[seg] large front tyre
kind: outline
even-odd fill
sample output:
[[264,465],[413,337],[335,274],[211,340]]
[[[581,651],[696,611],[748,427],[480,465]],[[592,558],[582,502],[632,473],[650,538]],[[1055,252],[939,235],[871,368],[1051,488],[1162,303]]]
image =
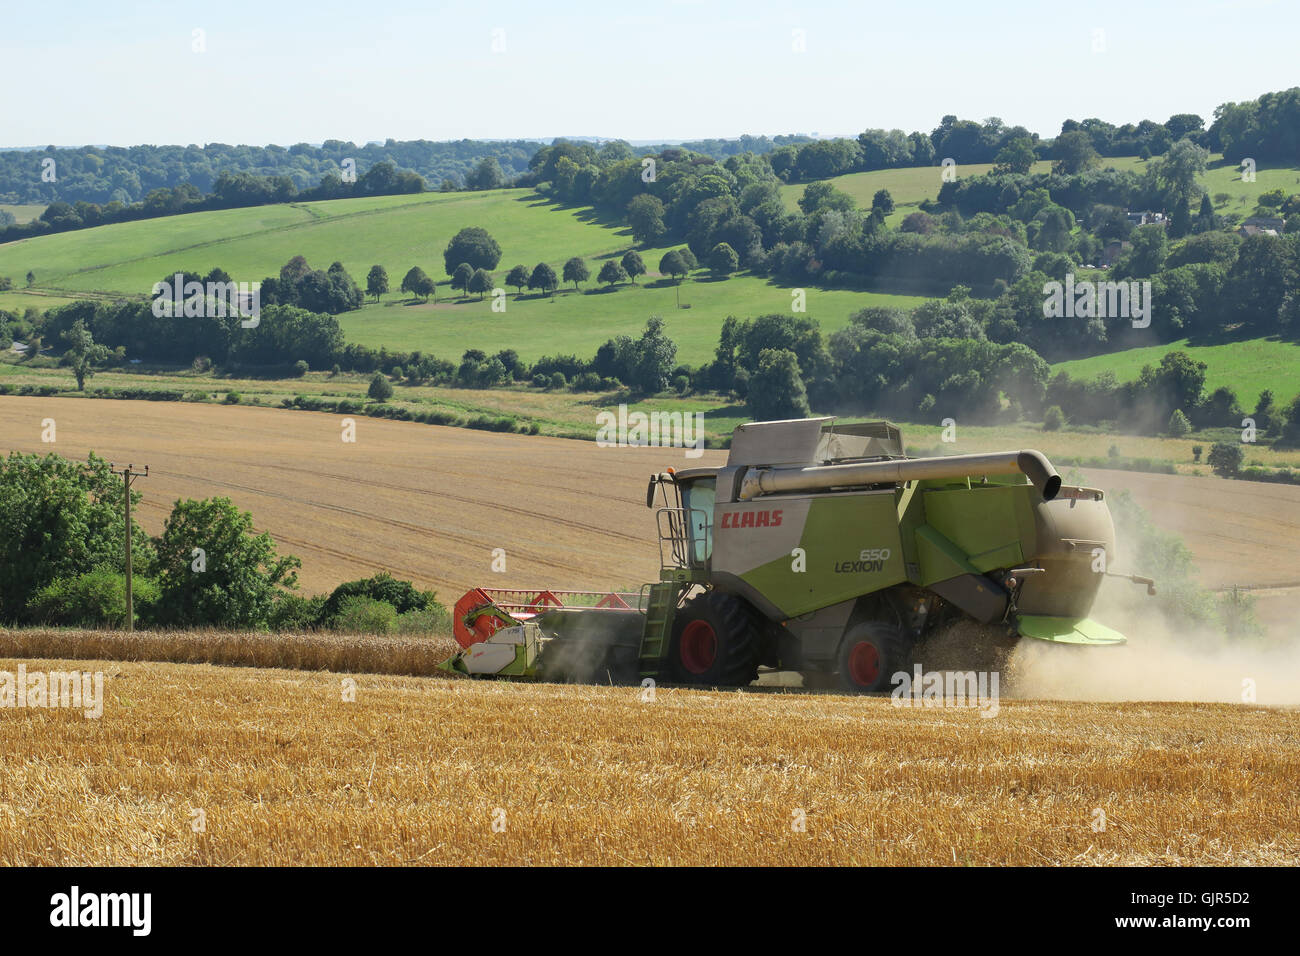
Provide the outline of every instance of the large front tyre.
[[837,657],[837,682],[840,689],[847,693],[877,693],[891,688],[893,675],[899,672],[909,673],[912,666],[912,645],[902,630],[896,626],[879,622],[866,622],[855,625],[848,630],[841,642]]
[[688,684],[714,686],[744,686],[756,679],[759,653],[758,628],[753,612],[738,598],[715,591],[707,591],[690,601],[676,616],[669,656],[674,680]]

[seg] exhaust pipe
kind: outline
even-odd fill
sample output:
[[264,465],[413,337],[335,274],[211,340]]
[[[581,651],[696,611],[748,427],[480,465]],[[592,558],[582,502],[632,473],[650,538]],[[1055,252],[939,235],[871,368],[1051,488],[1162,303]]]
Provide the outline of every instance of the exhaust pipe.
[[751,470],[743,478],[739,496],[740,500],[749,500],[762,494],[830,489],[829,488],[930,479],[961,478],[981,474],[1017,472],[1025,474],[1046,502],[1055,499],[1062,484],[1061,478],[1046,457],[1035,449],[1005,452],[861,463],[850,463],[792,468],[764,468]]

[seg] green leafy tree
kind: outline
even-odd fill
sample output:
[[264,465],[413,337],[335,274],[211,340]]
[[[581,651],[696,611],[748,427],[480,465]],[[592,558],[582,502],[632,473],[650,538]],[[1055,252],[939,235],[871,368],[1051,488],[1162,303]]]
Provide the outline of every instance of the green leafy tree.
[[995,158],[995,172],[999,174],[1028,174],[1032,168],[1037,159],[1032,140],[1027,137],[1017,137],[1009,142],[998,152]]
[[432,280],[419,266],[411,268],[402,280],[400,291],[421,297],[426,299],[435,292],[435,285]]
[[1239,442],[1215,442],[1207,458],[1207,462],[1215,474],[1228,478],[1234,477],[1239,473],[1244,460],[1244,450]]
[[736,252],[728,243],[720,242],[714,246],[709,255],[709,267],[718,276],[729,276],[739,268],[739,258]]
[[635,364],[632,384],[641,394],[655,394],[662,391],[668,386],[675,364],[677,348],[674,342],[665,334],[663,318],[657,315],[650,317],[642,334],[635,346]]
[[759,353],[757,367],[749,382],[747,402],[750,414],[755,420],[766,421],[808,417],[810,409],[796,354],[788,349],[765,349]]
[[629,277],[626,271],[618,261],[611,259],[604,262],[598,275],[598,281],[605,283],[611,286],[619,282],[627,281]]
[[852,212],[856,207],[852,196],[840,190],[827,180],[808,184],[797,203],[806,216],[821,211]]
[[494,285],[492,275],[485,270],[481,269],[476,269],[467,284],[467,290],[470,292],[478,292],[482,301],[485,294],[493,289]]
[[873,197],[872,206],[873,210],[879,209],[884,216],[892,214],[895,210],[895,204],[888,189],[883,188],[876,191]]
[[659,265],[659,272],[664,275],[671,275],[680,282],[680,279],[686,275],[688,271],[687,267],[679,250],[672,250],[662,256]]
[[624,271],[634,284],[637,276],[642,275],[646,273],[646,268],[643,260],[639,253],[634,250],[630,250],[621,258],[621,265]]
[[1065,416],[1061,408],[1057,405],[1052,405],[1046,409],[1044,413],[1043,428],[1046,431],[1058,431],[1065,423]]
[[1052,151],[1054,160],[1053,171],[1059,174],[1072,175],[1083,172],[1099,163],[1100,157],[1088,133],[1082,130],[1073,130],[1059,135],[1054,142]]
[[551,294],[558,286],[558,278],[553,268],[543,262],[536,265],[529,276],[528,289],[538,289]]
[[79,318],[67,332],[63,333],[62,339],[71,346],[64,354],[64,361],[72,368],[77,384],[78,390],[84,390],[86,378],[93,376],[93,365],[104,362],[112,353],[106,346],[96,344],[90,331],[83,320]]
[[[21,622],[32,595],[58,578],[70,578],[101,568],[124,571],[124,526],[122,481],[111,472],[109,463],[92,452],[84,464],[52,454],[41,456],[12,453],[0,460],[0,621]],[[132,535],[135,564],[141,574],[149,574],[153,563],[153,549],[146,534],[132,521]],[[141,498],[140,492],[132,491],[132,502],[137,505]]]
[[516,265],[509,272],[506,279],[506,284],[515,287],[517,291],[517,295],[521,294],[524,287],[528,286],[530,275],[529,269],[523,265]]
[[469,290],[469,284],[474,274],[474,267],[467,262],[463,262],[456,266],[452,273],[450,284],[453,289],[459,289],[464,293],[468,294]]
[[629,226],[635,240],[644,245],[649,245],[665,233],[666,229],[664,221],[665,208],[661,200],[647,193],[642,193],[631,200],[627,207],[627,215]]
[[1191,426],[1185,414],[1179,409],[1175,409],[1171,414],[1167,426],[1167,432],[1171,437],[1178,438],[1184,437],[1191,432]]
[[450,275],[460,263],[467,263],[473,268],[480,268],[491,271],[496,268],[501,258],[502,252],[498,243],[486,230],[478,227],[470,227],[460,230],[444,250],[445,271]]
[[389,277],[383,265],[374,265],[370,268],[367,278],[367,294],[373,296],[377,303],[381,296],[389,291]]
[[584,260],[579,257],[572,257],[563,265],[563,279],[574,283],[575,291],[581,282],[587,281],[590,276],[589,270]]
[[376,371],[373,375],[370,381],[367,394],[371,399],[381,402],[387,401],[393,394],[393,387],[386,377],[381,372]]
[[155,613],[160,623],[181,626],[211,625],[235,628],[265,627],[280,588],[295,589],[300,560],[293,556],[278,557],[271,534],[253,535],[251,514],[239,510],[228,498],[177,501],[157,542],[157,575],[160,597]]

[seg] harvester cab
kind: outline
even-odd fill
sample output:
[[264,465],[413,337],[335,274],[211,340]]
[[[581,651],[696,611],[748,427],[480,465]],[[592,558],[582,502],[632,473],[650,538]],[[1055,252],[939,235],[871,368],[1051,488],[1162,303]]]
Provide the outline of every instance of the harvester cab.
[[[580,597],[584,608],[530,605],[510,606],[478,588],[457,604],[457,638],[466,649],[448,664],[466,673],[473,643],[500,631],[516,650],[501,674],[627,680],[654,678],[691,684],[739,686],[753,681],[760,666],[804,673],[805,682],[856,692],[884,691],[895,673],[910,671],[918,645],[946,625],[973,621],[1012,640],[1022,637],[1065,644],[1107,646],[1124,643],[1125,637],[1088,616],[1115,549],[1115,530],[1101,490],[1066,486],[1041,452],[1023,451],[907,459],[898,427],[886,422],[837,423],[833,417],[744,424],[735,430],[726,464],[659,473],[650,478],[645,502],[657,510],[661,573],[636,596]],[[539,628],[531,645],[515,628],[527,623]],[[504,661],[506,650],[489,652]]]

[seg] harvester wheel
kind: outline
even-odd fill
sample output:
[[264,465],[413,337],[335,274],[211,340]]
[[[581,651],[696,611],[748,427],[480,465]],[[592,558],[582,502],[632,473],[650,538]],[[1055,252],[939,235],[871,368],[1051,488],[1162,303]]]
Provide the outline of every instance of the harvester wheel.
[[865,622],[852,627],[842,640],[838,653],[837,672],[839,688],[850,693],[870,693],[889,689],[892,675],[900,671],[911,671],[911,643],[901,629],[896,626],[879,622]]
[[742,686],[757,678],[758,634],[753,614],[742,601],[733,596],[710,590],[692,600],[677,615],[669,656],[674,678],[684,684]]

